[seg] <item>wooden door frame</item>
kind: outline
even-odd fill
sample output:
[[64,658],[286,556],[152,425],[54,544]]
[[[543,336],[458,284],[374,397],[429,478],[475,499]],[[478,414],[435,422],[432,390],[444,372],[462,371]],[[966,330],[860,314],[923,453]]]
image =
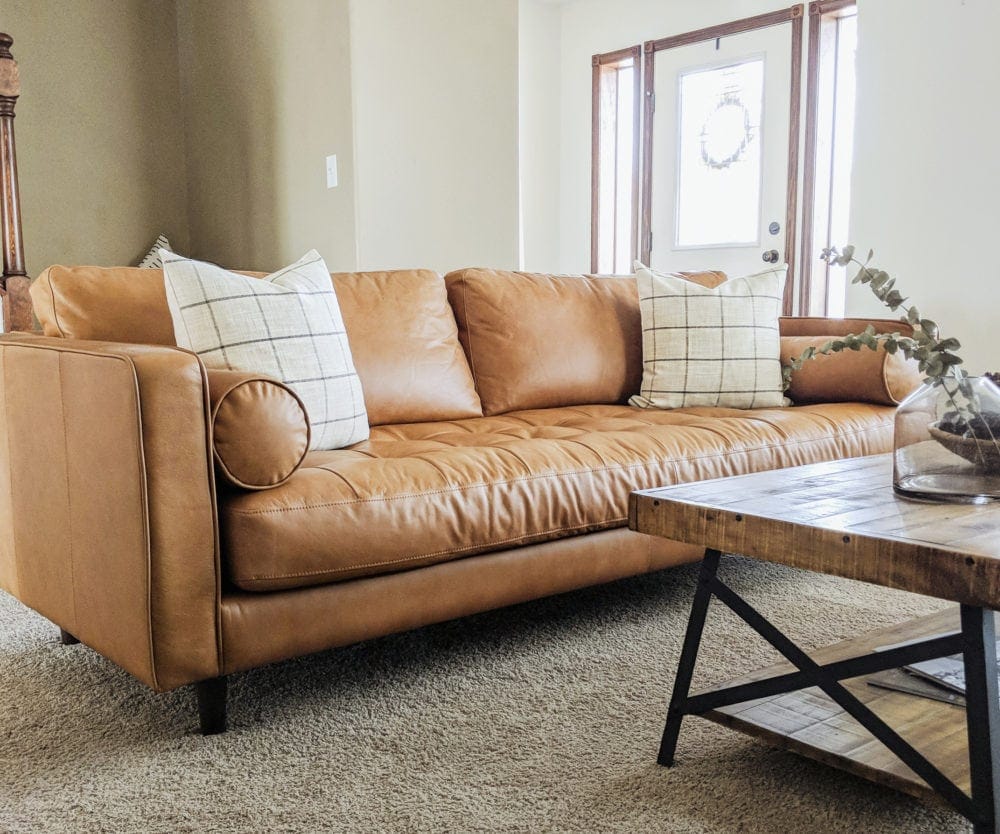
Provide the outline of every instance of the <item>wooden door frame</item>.
[[[815,193],[817,156],[818,100],[820,61],[820,36],[823,17],[858,5],[858,0],[820,0],[809,4],[809,23],[807,67],[805,130],[802,197],[803,201],[801,248],[801,276],[798,314],[802,316],[810,315],[813,290],[812,272],[814,253],[810,252],[815,222]],[[828,313],[827,284],[823,282],[824,300],[822,314]]]
[[644,60],[643,72],[644,86],[642,141],[642,195],[640,259],[648,265],[651,249],[651,215],[654,88],[654,60],[656,52],[791,22],[791,72],[785,234],[785,262],[789,265],[783,300],[783,315],[792,315],[793,306],[796,244],[801,92],[803,5],[798,4],[787,8],[656,40],[647,41],[643,44]]
[[600,82],[602,66],[618,63],[627,58],[632,58],[634,63],[633,135],[632,200],[631,261],[636,258],[639,229],[639,195],[640,109],[639,105],[641,88],[641,45],[630,47],[592,56],[592,143],[591,220],[591,272],[598,273],[598,242],[600,163]]

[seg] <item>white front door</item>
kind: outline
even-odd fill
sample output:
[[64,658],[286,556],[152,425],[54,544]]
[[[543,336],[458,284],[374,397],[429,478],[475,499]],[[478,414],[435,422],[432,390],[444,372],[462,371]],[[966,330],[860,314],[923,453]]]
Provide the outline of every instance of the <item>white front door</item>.
[[659,50],[654,55],[650,206],[649,225],[650,267],[664,271],[719,269],[734,277],[766,268],[765,256],[780,264],[785,262],[791,76],[791,23],[787,23],[692,44]]

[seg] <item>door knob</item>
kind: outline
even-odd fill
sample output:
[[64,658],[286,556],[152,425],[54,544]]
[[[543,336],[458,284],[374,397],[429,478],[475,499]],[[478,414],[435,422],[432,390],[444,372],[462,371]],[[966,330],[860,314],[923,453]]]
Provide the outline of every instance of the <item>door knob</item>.
[[779,254],[777,250],[774,249],[766,251],[762,254],[762,261],[769,263],[777,263],[779,259]]

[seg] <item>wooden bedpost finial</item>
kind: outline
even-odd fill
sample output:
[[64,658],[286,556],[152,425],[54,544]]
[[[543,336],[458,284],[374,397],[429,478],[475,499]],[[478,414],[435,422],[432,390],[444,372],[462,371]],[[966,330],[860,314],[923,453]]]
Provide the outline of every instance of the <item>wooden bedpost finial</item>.
[[25,268],[13,123],[15,105],[20,94],[20,81],[17,63],[10,50],[14,38],[5,33],[0,33],[0,241],[3,271],[0,277],[0,292],[3,298],[3,330],[31,330],[33,326],[32,306],[28,292],[29,281]]
[[20,83],[18,67],[10,50],[13,40],[10,35],[0,32],[0,98],[9,99],[16,99],[20,93]]

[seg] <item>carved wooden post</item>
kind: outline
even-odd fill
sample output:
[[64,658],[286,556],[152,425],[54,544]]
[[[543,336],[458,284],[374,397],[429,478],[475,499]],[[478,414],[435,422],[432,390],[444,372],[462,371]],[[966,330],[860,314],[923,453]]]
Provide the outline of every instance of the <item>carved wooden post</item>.
[[24,252],[22,235],[13,121],[15,105],[20,92],[20,82],[17,64],[9,50],[14,40],[6,33],[0,33],[0,231],[3,249],[3,270],[0,279],[0,294],[3,298],[3,331],[33,329],[32,309],[28,289],[30,282],[25,270]]

